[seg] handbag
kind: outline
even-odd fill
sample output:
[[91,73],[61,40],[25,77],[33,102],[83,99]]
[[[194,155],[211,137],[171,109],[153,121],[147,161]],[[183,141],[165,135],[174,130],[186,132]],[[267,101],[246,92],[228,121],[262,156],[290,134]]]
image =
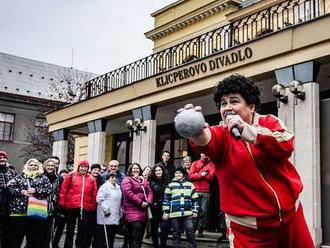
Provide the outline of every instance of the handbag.
[[[153,217],[150,206],[148,206],[147,209],[148,219],[152,219]],[[141,183],[141,187],[143,191],[146,202],[147,201],[147,197],[145,189],[143,185]]]
[[[47,219],[48,215],[48,204],[47,199],[44,199],[40,200],[33,196],[29,196],[31,197],[28,197],[27,214],[27,217],[37,219],[43,220]],[[28,187],[31,188],[29,180],[28,181]]]
[[28,198],[27,215],[28,217],[38,219],[43,220],[47,219],[48,215],[48,211],[47,206],[48,206],[47,199],[44,199],[40,200],[32,196]]

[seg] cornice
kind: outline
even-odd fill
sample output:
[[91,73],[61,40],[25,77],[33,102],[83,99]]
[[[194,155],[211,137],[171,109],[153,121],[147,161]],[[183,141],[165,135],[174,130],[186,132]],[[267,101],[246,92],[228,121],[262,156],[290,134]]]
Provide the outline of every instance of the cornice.
[[233,12],[226,15],[227,18],[229,22],[233,22],[239,19],[249,15],[252,13],[255,13],[261,10],[263,10],[276,4],[287,1],[288,0],[262,0],[264,1],[260,1],[248,6],[237,10]]
[[153,41],[166,36],[169,34],[177,31],[193,24],[207,17],[211,16],[232,6],[237,7],[241,5],[241,0],[225,0],[223,1],[217,1],[209,5],[196,10],[185,15],[179,18],[145,33],[146,38],[150,39]]

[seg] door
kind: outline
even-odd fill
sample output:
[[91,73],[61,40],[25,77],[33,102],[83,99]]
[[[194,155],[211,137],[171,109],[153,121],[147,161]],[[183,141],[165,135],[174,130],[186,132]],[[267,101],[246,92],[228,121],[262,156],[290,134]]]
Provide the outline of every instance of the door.
[[330,151],[330,98],[321,100],[320,107],[320,125],[321,147],[321,203],[322,229],[323,245],[330,245]]

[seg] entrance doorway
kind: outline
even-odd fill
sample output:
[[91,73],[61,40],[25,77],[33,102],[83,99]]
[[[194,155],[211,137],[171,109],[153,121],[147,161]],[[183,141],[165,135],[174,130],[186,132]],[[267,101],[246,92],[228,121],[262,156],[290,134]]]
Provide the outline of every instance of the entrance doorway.
[[330,184],[330,152],[329,154],[330,148],[330,129],[329,125],[330,121],[330,98],[327,98],[320,101],[320,129],[321,145],[320,143],[321,149],[321,212],[322,220],[321,218],[322,226],[322,245],[330,245]]
[[121,172],[126,174],[126,172],[128,169],[129,165],[131,165],[132,161],[132,146],[133,144],[132,139],[129,134],[130,133],[121,133],[123,134],[118,134],[114,135],[114,140],[113,151],[114,157],[111,159],[115,159],[119,161],[119,169]]

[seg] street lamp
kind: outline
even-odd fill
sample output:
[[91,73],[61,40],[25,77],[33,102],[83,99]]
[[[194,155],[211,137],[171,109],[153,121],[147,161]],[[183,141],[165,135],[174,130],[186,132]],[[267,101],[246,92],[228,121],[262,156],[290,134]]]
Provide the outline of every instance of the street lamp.
[[126,126],[131,132],[132,133],[137,133],[135,134],[139,135],[141,131],[146,132],[147,128],[144,124],[143,121],[144,120],[139,119],[141,118],[137,118],[133,120],[127,120],[126,122]]

